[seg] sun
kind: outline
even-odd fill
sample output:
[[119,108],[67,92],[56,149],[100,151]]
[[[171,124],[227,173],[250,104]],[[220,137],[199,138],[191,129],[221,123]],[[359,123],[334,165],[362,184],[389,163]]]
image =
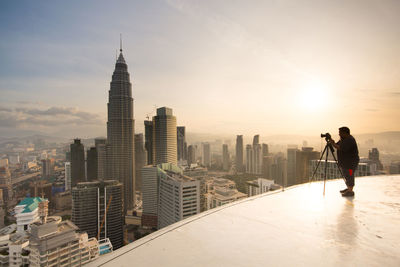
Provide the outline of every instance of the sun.
[[304,85],[299,91],[298,99],[297,100],[299,105],[302,110],[309,111],[316,111],[321,109],[325,107],[330,104],[329,93],[329,89],[326,83],[324,83],[318,80],[312,80]]

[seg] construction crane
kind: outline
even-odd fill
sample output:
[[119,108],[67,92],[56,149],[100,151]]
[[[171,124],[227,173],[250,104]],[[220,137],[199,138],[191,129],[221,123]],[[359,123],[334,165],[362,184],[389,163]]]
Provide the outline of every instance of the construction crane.
[[107,216],[107,213],[112,200],[112,195],[111,195],[108,202],[103,218],[99,229],[98,231],[97,240],[99,240],[101,231],[104,225],[106,216]]
[[153,110],[149,113],[146,114],[146,119],[149,120],[150,120],[150,117],[152,113],[155,113],[153,112],[157,109],[157,105],[154,105],[153,108]]

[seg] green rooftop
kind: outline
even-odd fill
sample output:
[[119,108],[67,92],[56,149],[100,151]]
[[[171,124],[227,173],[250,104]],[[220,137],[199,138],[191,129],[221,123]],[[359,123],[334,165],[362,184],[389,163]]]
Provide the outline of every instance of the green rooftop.
[[38,208],[38,204],[43,201],[46,200],[40,197],[28,197],[30,198],[26,198],[21,201],[20,202],[18,205],[19,206],[25,205],[25,207],[22,213],[28,213],[33,211]]

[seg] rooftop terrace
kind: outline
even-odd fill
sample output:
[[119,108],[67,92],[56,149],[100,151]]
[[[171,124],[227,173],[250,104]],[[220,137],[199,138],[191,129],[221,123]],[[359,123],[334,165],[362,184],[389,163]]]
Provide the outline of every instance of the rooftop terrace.
[[284,192],[274,191],[236,202],[199,214],[164,228],[91,263],[92,266],[177,266],[323,266],[400,266],[400,175],[395,176],[356,177],[355,198],[344,198],[337,192],[345,186],[342,180],[331,180],[326,182],[326,193],[323,197],[323,182],[317,182],[286,188]]

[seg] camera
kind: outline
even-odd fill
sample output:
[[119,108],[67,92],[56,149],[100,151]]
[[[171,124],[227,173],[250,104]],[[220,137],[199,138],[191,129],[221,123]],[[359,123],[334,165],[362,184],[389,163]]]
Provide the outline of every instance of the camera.
[[325,138],[327,141],[331,139],[331,137],[330,133],[324,133],[326,134],[321,134],[321,138]]

